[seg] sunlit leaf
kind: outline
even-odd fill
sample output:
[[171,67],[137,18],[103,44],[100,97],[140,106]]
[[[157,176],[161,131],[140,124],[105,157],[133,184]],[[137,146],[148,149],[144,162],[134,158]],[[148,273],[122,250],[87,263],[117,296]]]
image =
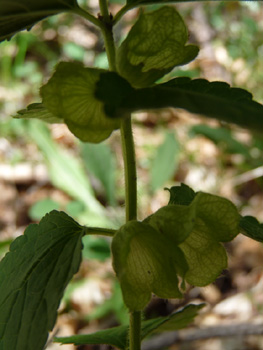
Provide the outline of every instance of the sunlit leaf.
[[187,29],[181,17],[175,8],[166,6],[149,13],[142,13],[139,18],[118,50],[117,59],[118,72],[130,82],[133,86],[140,87],[149,86],[164,75],[170,71],[176,66],[186,64],[195,58],[198,53],[198,48],[193,45],[184,46],[188,39]]
[[152,293],[164,298],[181,298],[181,293],[178,287],[178,279],[176,273],[178,269],[176,262],[178,260],[182,261],[184,258],[179,248],[175,246],[171,250],[171,244],[168,239],[152,226],[146,223],[134,221],[130,221],[119,229],[115,235],[112,242],[113,266],[116,273],[120,281],[123,294],[124,302],[130,310],[142,310],[150,300]]
[[[184,328],[194,320],[197,315],[199,310],[204,306],[204,304],[196,305],[191,305],[191,304],[167,317],[160,317],[148,320],[142,322],[141,331],[141,338],[142,340],[152,333],[155,332],[159,332],[176,330]],[[69,344],[73,343],[74,345],[97,344],[106,344],[114,346],[122,350],[126,349],[127,347],[128,326],[121,326],[99,331],[93,334],[81,335],[77,335],[69,337],[63,337],[55,338],[55,341],[64,344]]]
[[159,146],[157,150],[150,170],[151,178],[151,186],[154,192],[155,191],[165,184],[166,181],[170,180],[174,173],[176,169],[178,163],[180,151],[180,147],[178,142],[175,137],[174,132],[168,132],[163,143]]
[[249,216],[244,216],[246,217],[241,217],[240,222],[239,224],[241,229],[241,233],[257,241],[262,242],[263,242],[263,224],[258,222],[258,221],[255,217]]
[[76,157],[64,151],[52,140],[49,130],[44,123],[35,120],[30,122],[28,126],[27,131],[39,148],[43,154],[48,168],[51,181],[56,187],[62,190],[73,198],[84,203],[85,207],[89,212],[91,214],[88,219],[91,220],[91,224],[97,224],[104,218],[102,205],[98,202],[94,195],[94,193],[88,178],[82,165]]
[[18,114],[13,117],[17,118],[32,119],[39,119],[48,123],[62,123],[65,121],[61,118],[59,118],[55,116],[41,103],[34,103],[29,105],[28,105],[26,109],[20,110],[16,113]]
[[103,108],[103,103],[95,97],[95,86],[100,77],[102,70],[93,68],[84,68],[81,64],[65,62],[62,62],[57,65],[56,71],[47,84],[40,88],[44,106],[55,116],[64,120],[68,127],[74,135],[83,141],[87,142],[98,143],[109,137],[113,130],[119,127],[119,120],[111,120],[105,116]]
[[[104,143],[96,144],[84,143],[81,148],[82,155],[87,171],[95,176],[101,183],[105,192],[108,201],[110,205],[116,205],[116,200],[115,196],[116,194],[115,190],[116,180],[116,159],[113,153],[108,145]],[[107,169],[107,171],[104,170]]]
[[154,332],[154,333],[158,333],[166,331],[172,331],[185,328],[187,325],[191,323],[198,314],[198,311],[203,308],[206,304],[193,305],[191,304],[178,311],[166,317],[160,317],[153,319],[147,320],[142,323],[142,338],[143,338]]
[[30,207],[29,211],[29,215],[32,220],[39,220],[47,213],[53,210],[59,210],[60,204],[52,199],[48,198],[47,198],[40,200],[35,203]]
[[263,131],[263,105],[256,102],[252,99],[252,95],[247,91],[239,88],[231,88],[227,83],[221,82],[209,82],[203,79],[177,78],[172,80],[167,83],[156,85],[150,88],[133,89],[131,93],[131,85],[123,94],[122,101],[118,101],[118,105],[115,105],[114,99],[111,101],[104,99],[110,86],[112,94],[114,91],[114,86],[119,83],[120,79],[115,73],[109,72],[102,74],[97,84],[96,96],[105,103],[104,109],[109,117],[120,116],[120,112],[133,112],[143,110],[168,107],[181,108],[188,110],[190,112],[232,123],[251,129],[259,131]]
[[179,246],[182,250],[189,267],[186,273],[185,278],[188,283],[198,286],[204,286],[213,282],[227,265],[227,257],[225,249],[220,242],[224,242],[231,241],[239,232],[239,215],[236,208],[231,202],[224,198],[200,192],[196,196],[190,205],[196,207],[196,218],[193,231],[187,237]]
[[78,270],[81,258],[81,252],[82,246],[81,239],[86,230],[64,213],[53,211],[42,219],[39,224],[32,224],[26,230],[23,236],[18,237],[10,246],[10,250],[0,263],[0,286],[1,290],[0,299],[1,312],[0,317],[0,349],[5,350],[26,350],[30,349],[43,350],[49,332],[53,327],[56,320],[58,307],[65,288],[72,277]]
[[191,137],[198,135],[202,135],[204,136],[213,142],[219,147],[223,148],[224,151],[230,153],[236,153],[241,154],[247,157],[250,155],[250,150],[247,144],[241,142],[235,139],[231,130],[225,127],[220,127],[218,126],[214,128],[208,125],[202,124],[198,124],[200,125],[195,125],[191,128],[189,132]]
[[214,281],[227,265],[227,257],[225,249],[221,243],[231,241],[239,232],[239,223],[240,217],[235,206],[228,199],[205,193],[199,192],[192,198],[193,194],[187,186],[181,188],[180,202],[183,197],[182,192],[188,193],[185,199],[189,200],[189,193],[192,202],[188,205],[170,204],[161,208],[142,222],[131,221],[121,227],[114,236],[112,243],[113,266],[121,285],[124,301],[130,310],[142,310],[149,301],[152,293],[163,298],[180,298],[177,275],[183,278],[181,286],[184,289],[184,281],[197,286],[204,286]]
[[47,17],[63,12],[67,12],[78,6],[76,0],[18,0],[0,0],[0,41],[8,39],[18,32],[25,29],[31,29],[32,26],[39,21]]

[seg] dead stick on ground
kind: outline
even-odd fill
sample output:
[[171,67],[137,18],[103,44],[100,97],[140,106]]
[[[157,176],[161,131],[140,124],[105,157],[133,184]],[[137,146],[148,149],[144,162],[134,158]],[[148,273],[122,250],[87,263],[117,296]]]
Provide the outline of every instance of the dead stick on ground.
[[242,324],[230,325],[219,326],[203,328],[199,329],[191,329],[172,332],[163,333],[162,335],[154,336],[149,340],[144,342],[142,346],[142,350],[159,350],[177,343],[184,342],[188,342],[197,340],[201,340],[218,337],[231,337],[236,336],[259,335],[263,335],[263,324],[243,323]]

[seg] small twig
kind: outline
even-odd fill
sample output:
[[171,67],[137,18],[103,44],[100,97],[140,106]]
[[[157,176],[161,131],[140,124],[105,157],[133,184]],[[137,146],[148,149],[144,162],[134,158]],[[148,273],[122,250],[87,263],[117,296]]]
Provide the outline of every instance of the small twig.
[[151,339],[143,343],[142,350],[159,350],[177,343],[184,342],[191,342],[193,341],[219,337],[219,338],[228,337],[238,336],[259,335],[263,335],[263,324],[241,323],[241,324],[217,326],[210,327],[198,329],[194,329],[182,330],[174,332],[167,332],[157,336],[152,337]]
[[263,176],[263,166],[261,166],[256,168],[239,175],[232,179],[232,182],[233,186],[236,186],[244,183],[255,179]]

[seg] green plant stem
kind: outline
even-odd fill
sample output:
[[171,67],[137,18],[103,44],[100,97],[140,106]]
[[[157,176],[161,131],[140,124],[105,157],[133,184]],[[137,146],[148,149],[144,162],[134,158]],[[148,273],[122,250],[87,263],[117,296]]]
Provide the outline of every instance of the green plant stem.
[[101,17],[100,20],[103,25],[101,27],[104,40],[105,48],[109,64],[109,67],[111,71],[116,71],[116,54],[115,45],[114,41],[112,28],[113,28],[112,20],[110,17],[108,9],[108,5],[107,0],[99,0],[99,4],[101,13]]
[[141,312],[139,311],[135,311],[130,313],[130,317],[129,336],[129,350],[140,350],[141,348]]
[[71,10],[71,12],[80,16],[86,19],[92,23],[96,26],[101,28],[103,31],[103,23],[97,18],[88,12],[83,9],[79,7],[75,7],[75,8]]
[[116,14],[114,17],[113,22],[115,25],[126,13],[127,12],[137,6],[132,4],[131,4],[127,4],[121,8]]
[[101,17],[102,15],[106,21],[109,18],[109,14],[107,0],[99,0],[99,5],[101,13]]
[[106,236],[113,237],[116,232],[116,230],[112,229],[105,228],[91,227],[85,227],[85,235],[101,235]]
[[102,33],[104,38],[105,49],[107,54],[109,65],[109,69],[112,71],[116,71],[116,53],[113,35],[112,29],[112,25],[108,23],[104,23],[104,25],[102,29]]
[[137,220],[137,186],[136,165],[134,143],[131,122],[131,117],[126,117],[122,119],[121,126],[121,130],[122,146],[124,163],[125,181],[125,194],[126,218],[126,222],[132,220]]
[[[131,116],[127,116],[121,120],[121,130],[122,148],[124,164],[125,180],[125,194],[126,216],[126,222],[137,219],[137,187],[136,162],[134,144],[131,121]],[[103,38],[104,36],[105,47],[109,63],[109,69],[116,72],[116,54],[114,41],[112,28],[113,26],[113,21],[109,22],[110,17],[103,17],[108,14],[108,9],[106,0],[100,0],[100,6],[104,27],[102,30]],[[129,350],[141,350],[141,311],[130,312]],[[107,6],[107,10],[103,7]]]

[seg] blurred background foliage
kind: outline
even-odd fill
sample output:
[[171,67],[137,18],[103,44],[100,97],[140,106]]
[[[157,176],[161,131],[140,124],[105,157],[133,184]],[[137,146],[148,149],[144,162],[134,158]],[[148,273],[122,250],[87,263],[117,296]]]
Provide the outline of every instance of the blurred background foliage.
[[[72,136],[64,125],[45,125],[41,122],[15,119],[11,118],[20,109],[31,103],[39,101],[39,88],[50,76],[58,61],[79,61],[88,66],[107,68],[107,62],[102,39],[97,29],[79,17],[63,14],[46,19],[38,24],[29,32],[19,33],[9,41],[0,44],[0,223],[1,233],[0,254],[4,254],[13,238],[21,234],[29,223],[36,222],[47,212],[53,209],[64,210],[83,224],[116,228],[124,222],[124,182],[119,132],[115,132],[109,139],[98,145],[81,143]],[[235,203],[243,215],[253,215],[263,222],[263,146],[262,135],[252,135],[246,130],[202,118],[180,110],[167,109],[160,111],[141,112],[134,116],[134,132],[138,168],[139,218],[143,218],[167,203],[168,193],[164,188],[184,182],[196,190],[208,191],[227,197]],[[187,23],[189,30],[189,41],[200,46],[200,53],[196,60],[187,65],[173,70],[164,80],[178,76],[201,77],[211,80],[224,80],[232,85],[248,89],[259,102],[263,103],[263,5],[258,2],[237,2],[185,3],[176,6]],[[114,281],[110,263],[109,239],[84,237],[83,261],[80,271],[67,290],[62,306],[58,326],[63,335],[90,330],[127,322],[127,314],[121,299],[120,286]],[[229,245],[230,269],[214,286],[213,292],[208,298],[202,288],[187,292],[186,300],[199,299],[215,304],[230,294],[242,292],[245,286],[250,289],[263,275],[257,268],[263,261],[263,256],[254,245],[249,251],[239,248],[250,244],[249,238],[242,238]],[[177,302],[163,302],[155,298],[146,311],[146,317],[169,313],[181,304]],[[121,41],[141,10],[135,9],[126,14],[115,30],[116,42]],[[79,4],[97,14],[99,10],[97,0],[79,0]],[[122,1],[111,1],[111,10],[114,14],[121,7]],[[245,271],[252,273],[245,283],[241,277]],[[146,10],[157,8],[151,4]],[[56,349],[54,344],[49,349]]]

